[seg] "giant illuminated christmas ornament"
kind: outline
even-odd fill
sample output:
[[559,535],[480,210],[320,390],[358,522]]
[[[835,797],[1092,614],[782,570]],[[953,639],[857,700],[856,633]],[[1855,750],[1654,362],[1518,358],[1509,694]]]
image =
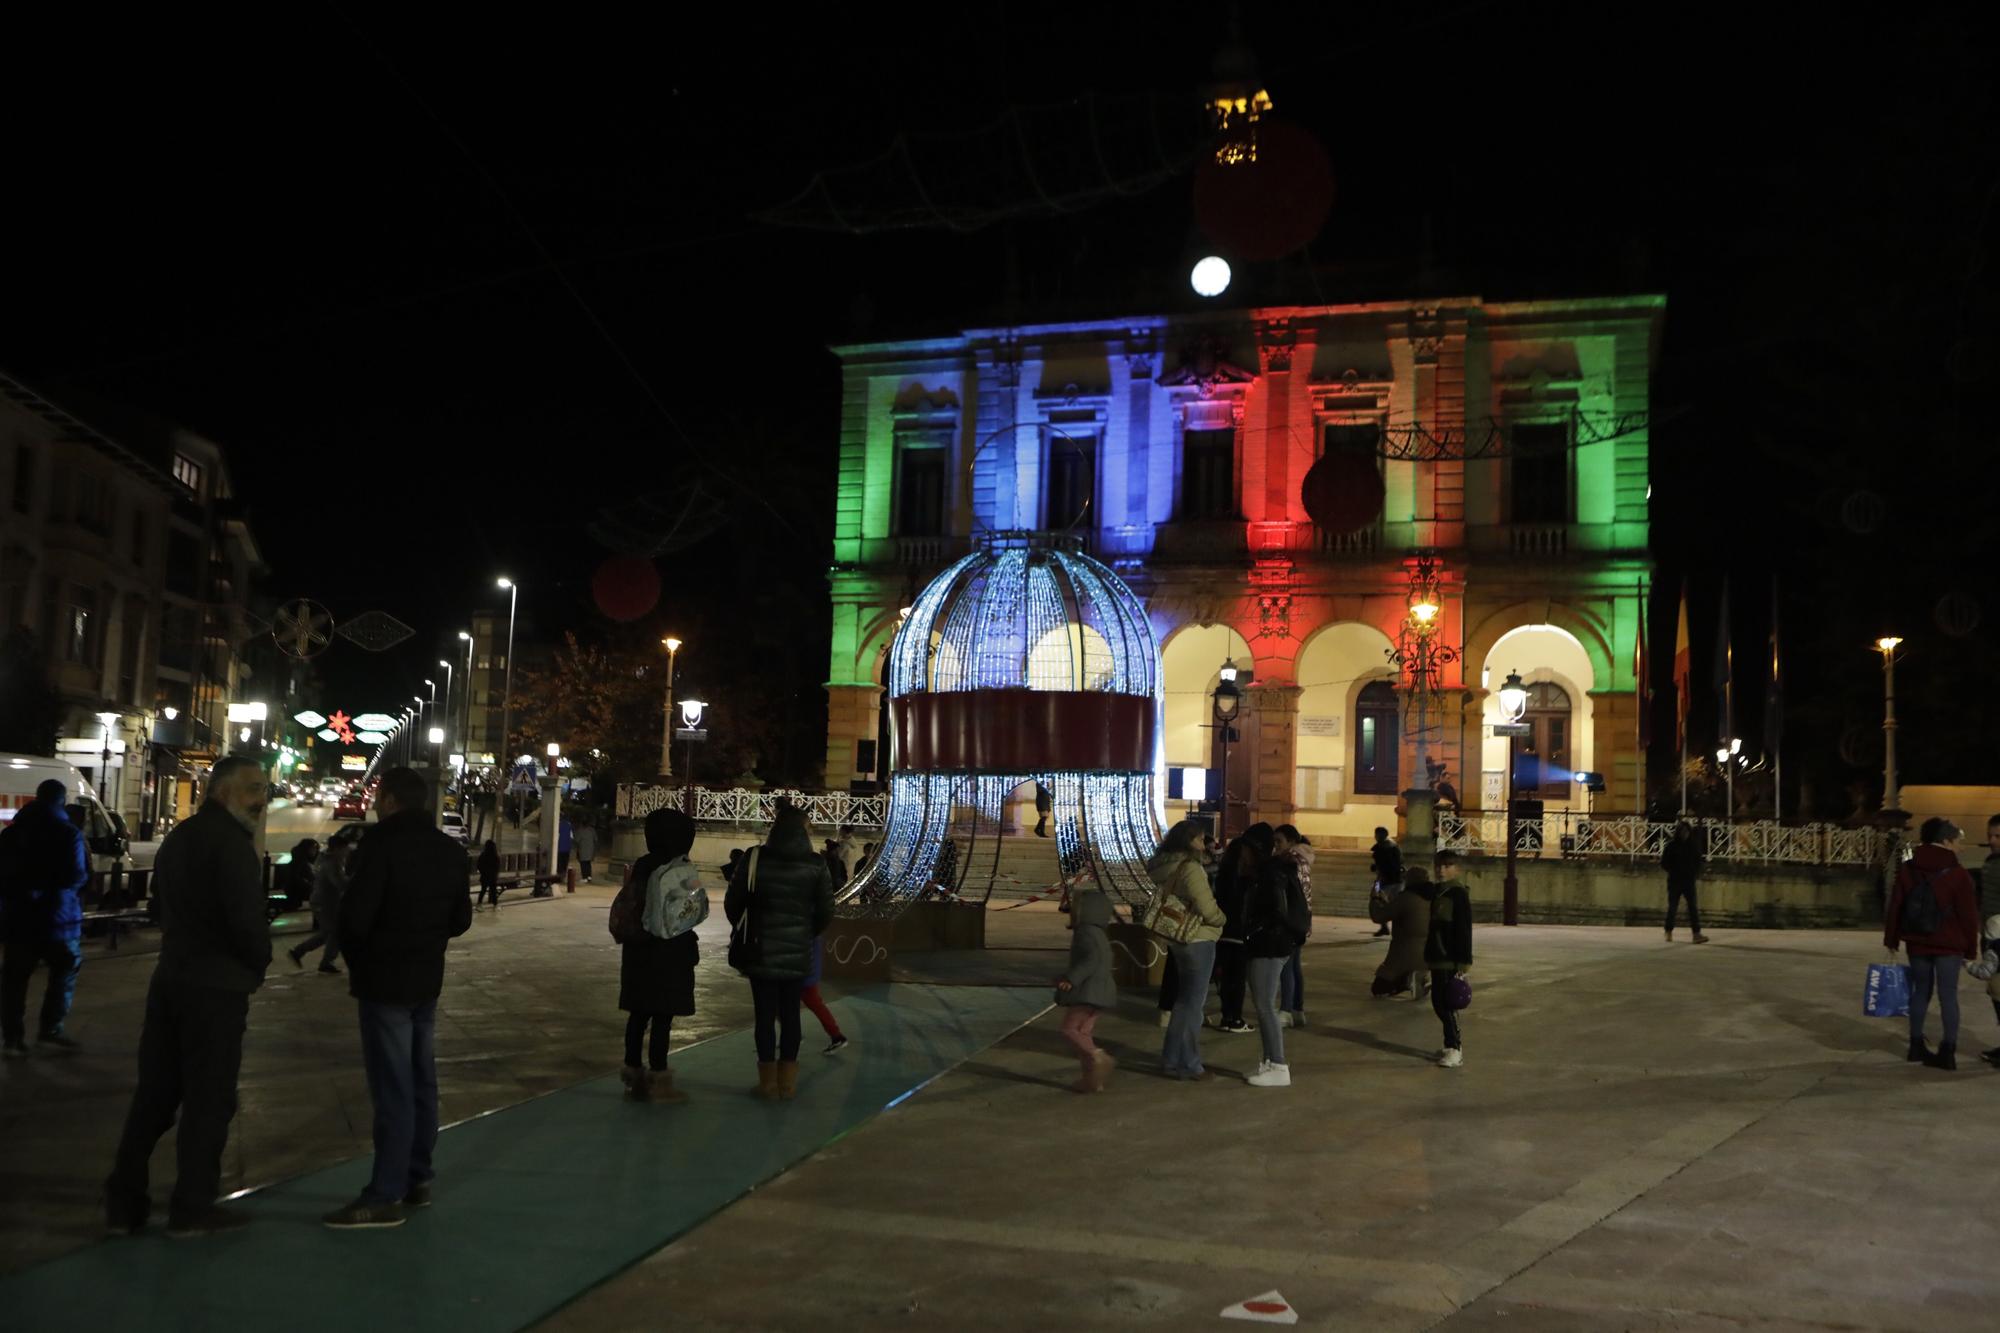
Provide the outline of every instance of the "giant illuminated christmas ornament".
[[1127,901],[1142,901],[1152,888],[1143,868],[1160,834],[1156,779],[1161,770],[1162,703],[1159,653],[1144,608],[1126,583],[1072,539],[1043,533],[985,533],[977,538],[978,549],[946,569],[915,599],[890,649],[887,677],[891,738],[889,803],[883,839],[872,867],[842,896],[844,916],[892,915],[921,898],[983,903],[999,873],[1003,807],[1024,785],[1039,782],[1049,790],[1061,875],[1071,888],[1090,883]]

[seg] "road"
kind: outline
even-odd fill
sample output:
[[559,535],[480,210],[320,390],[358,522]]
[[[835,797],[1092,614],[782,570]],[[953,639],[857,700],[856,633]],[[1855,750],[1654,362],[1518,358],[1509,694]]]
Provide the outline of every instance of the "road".
[[[276,799],[268,804],[265,822],[265,847],[275,863],[287,861],[292,847],[302,840],[312,838],[323,844],[339,829],[357,821],[334,818],[334,805],[302,806],[289,799]],[[526,851],[535,848],[540,826],[531,824],[522,830],[507,829],[500,843],[501,851]],[[132,842],[127,850],[126,865],[128,870],[150,869],[159,844],[157,840],[152,842]],[[373,824],[375,816],[372,808],[365,822]]]

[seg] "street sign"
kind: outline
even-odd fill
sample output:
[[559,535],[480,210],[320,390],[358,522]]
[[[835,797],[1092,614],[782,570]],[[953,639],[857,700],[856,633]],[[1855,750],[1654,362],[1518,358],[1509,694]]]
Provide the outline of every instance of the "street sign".
[[1532,728],[1531,724],[1524,722],[1502,723],[1491,724],[1491,734],[1496,737],[1525,737],[1532,735]]
[[688,741],[705,741],[708,734],[707,728],[690,728],[682,727],[675,730],[676,739]]

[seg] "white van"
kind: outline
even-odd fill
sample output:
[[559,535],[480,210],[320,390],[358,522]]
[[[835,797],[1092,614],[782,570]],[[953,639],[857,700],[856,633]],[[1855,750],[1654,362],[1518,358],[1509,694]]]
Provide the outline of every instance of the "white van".
[[84,832],[93,870],[108,871],[115,860],[126,852],[127,840],[122,820],[102,806],[94,790],[76,767],[61,758],[0,753],[0,825],[11,821],[18,810],[32,802],[38,785],[52,777],[67,787],[69,818]]

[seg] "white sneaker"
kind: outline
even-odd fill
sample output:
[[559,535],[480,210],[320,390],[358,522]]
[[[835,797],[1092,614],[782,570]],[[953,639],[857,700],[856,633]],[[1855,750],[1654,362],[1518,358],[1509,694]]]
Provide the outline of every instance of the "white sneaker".
[[1172,1015],[1172,1010],[1161,1010],[1159,1013],[1159,1027],[1164,1030],[1171,1025]]
[[1457,1068],[1463,1065],[1462,1049],[1454,1048],[1448,1048],[1441,1052],[1437,1062],[1442,1068]]
[[1290,1087],[1290,1082],[1288,1065],[1267,1063],[1246,1080],[1249,1085],[1257,1087]]

